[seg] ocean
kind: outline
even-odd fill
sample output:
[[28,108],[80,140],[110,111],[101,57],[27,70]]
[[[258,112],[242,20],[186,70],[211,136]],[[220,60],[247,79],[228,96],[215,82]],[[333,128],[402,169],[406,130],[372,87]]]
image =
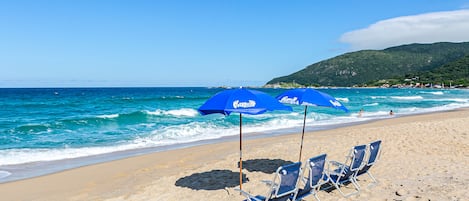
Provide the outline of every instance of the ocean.
[[[225,89],[217,88],[187,87],[176,88],[38,88],[6,88],[0,89],[0,183],[41,175],[90,164],[153,152],[227,140],[239,140],[239,116],[235,114],[227,116],[216,114],[202,116],[196,110],[211,96]],[[386,118],[395,118],[400,116],[450,110],[469,106],[469,90],[457,89],[421,89],[395,88],[391,89],[371,88],[324,88],[319,90],[335,97],[349,109],[349,113],[330,108],[318,107],[309,107],[307,118],[307,131],[329,129],[346,125],[355,124]],[[294,111],[279,111],[269,112],[259,115],[243,115],[243,136],[247,138],[262,137],[301,132],[304,108],[300,106],[292,106]],[[257,89],[273,96],[280,94],[284,89]],[[389,115],[391,109],[394,113],[393,117]],[[357,114],[363,108],[362,116]]]

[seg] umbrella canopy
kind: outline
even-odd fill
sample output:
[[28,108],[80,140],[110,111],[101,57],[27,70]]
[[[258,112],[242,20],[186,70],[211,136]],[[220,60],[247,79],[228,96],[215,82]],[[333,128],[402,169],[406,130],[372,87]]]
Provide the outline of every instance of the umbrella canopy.
[[255,90],[251,90],[243,88],[233,89],[223,91],[216,94],[205,102],[198,110],[203,115],[218,113],[228,115],[233,112],[237,113],[250,114],[252,115],[261,114],[267,111],[278,110],[291,110],[291,107],[283,105],[277,100],[271,96],[263,92]]
[[348,109],[340,103],[340,102],[330,95],[326,93],[309,88],[300,88],[298,89],[294,89],[288,90],[277,96],[277,99],[282,103],[301,105],[308,106],[317,106],[330,107],[343,110],[348,113]]
[[281,104],[278,100],[271,96],[263,92],[255,90],[251,90],[243,88],[236,89],[231,89],[222,91],[216,94],[206,101],[198,110],[202,115],[218,113],[226,115],[230,115],[232,113],[239,113],[240,119],[240,180],[240,189],[242,189],[242,114],[248,114],[252,115],[261,114],[267,111],[278,110],[287,110],[292,111],[291,107]]
[[276,97],[281,103],[293,104],[300,105],[305,105],[304,118],[301,143],[300,148],[299,162],[301,158],[303,143],[304,135],[306,119],[307,109],[308,106],[316,106],[329,107],[342,110],[348,113],[348,109],[341,103],[329,94],[322,92],[309,88],[300,88],[296,89],[293,89],[285,91]]

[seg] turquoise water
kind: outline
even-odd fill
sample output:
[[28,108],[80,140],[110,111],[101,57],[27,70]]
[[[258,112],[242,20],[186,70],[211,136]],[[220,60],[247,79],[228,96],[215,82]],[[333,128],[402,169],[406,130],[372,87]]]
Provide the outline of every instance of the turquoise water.
[[[63,88],[61,89],[0,89],[0,175],[9,175],[1,168],[47,161],[53,161],[111,153],[121,151],[168,146],[239,135],[239,117],[234,114],[226,117],[218,114],[202,116],[196,111],[209,97],[224,89],[214,88]],[[330,128],[349,123],[357,123],[375,119],[390,118],[389,111],[393,110],[397,116],[448,110],[469,106],[469,90],[447,89],[374,89],[338,88],[336,89],[318,89],[335,97],[349,109],[349,113],[329,108],[310,107],[308,111],[307,130],[318,128]],[[303,106],[293,106],[294,111],[279,111],[266,113],[259,115],[243,115],[243,132],[245,136],[257,134],[268,136],[280,130],[284,132],[300,132],[303,119]],[[284,89],[257,89],[275,96],[281,93]],[[361,117],[356,114],[361,109],[365,110]]]

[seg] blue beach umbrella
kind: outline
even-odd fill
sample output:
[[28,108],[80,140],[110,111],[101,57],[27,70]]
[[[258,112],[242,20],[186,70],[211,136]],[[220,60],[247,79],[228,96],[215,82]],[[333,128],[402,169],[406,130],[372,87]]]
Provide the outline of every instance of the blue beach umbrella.
[[265,113],[266,111],[281,110],[287,110],[292,111],[291,107],[281,104],[278,100],[271,96],[263,92],[255,90],[251,90],[243,88],[236,89],[231,89],[222,91],[216,94],[206,101],[198,110],[202,115],[218,113],[226,115],[230,115],[232,113],[239,113],[240,135],[240,144],[239,148],[240,152],[240,189],[242,189],[242,114],[246,114],[255,115]]
[[303,127],[301,143],[300,148],[299,161],[301,161],[303,143],[305,128],[307,110],[308,106],[316,106],[329,107],[342,110],[348,113],[348,109],[344,106],[337,100],[329,94],[322,92],[309,88],[300,88],[296,89],[293,89],[285,91],[276,97],[281,103],[293,104],[298,105],[303,105],[305,106]]

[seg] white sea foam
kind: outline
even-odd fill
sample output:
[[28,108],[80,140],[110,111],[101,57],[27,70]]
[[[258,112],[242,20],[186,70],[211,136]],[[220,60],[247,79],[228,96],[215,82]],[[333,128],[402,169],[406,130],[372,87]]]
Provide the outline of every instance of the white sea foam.
[[174,98],[179,99],[183,99],[186,97],[182,96],[171,96],[169,97],[163,96],[160,98],[165,99]]
[[451,98],[447,99],[429,99],[432,101],[444,101],[455,102],[464,103],[468,103],[469,101],[469,99],[459,98]]
[[[209,123],[192,122],[187,124],[182,125],[178,125],[168,126],[162,129],[154,130],[150,136],[144,137],[136,140],[137,143],[144,142],[148,145],[155,146],[168,145],[198,141],[200,140],[215,139],[226,136],[236,135],[237,131],[236,127],[228,128],[221,128]],[[239,133],[239,127],[238,130]]]
[[435,107],[429,108],[419,108],[415,107],[407,108],[400,109],[401,112],[405,114],[416,114],[433,112],[442,111],[446,111],[460,108],[465,107],[469,107],[469,103],[452,103],[448,104]]
[[431,94],[436,95],[441,95],[445,94],[441,91],[437,92],[431,92]]
[[[265,113],[256,115],[244,114],[243,113],[243,117],[246,117],[254,119],[259,119],[274,118],[291,117],[295,117],[300,115],[301,114],[297,112],[281,113],[275,113],[267,112]],[[303,115],[302,113],[301,116]]]
[[273,130],[285,129],[289,128],[298,127],[302,126],[303,120],[297,119],[279,118],[276,118],[264,123],[247,126],[243,126],[243,130],[247,133],[258,133],[267,132]]
[[95,116],[98,118],[110,119],[119,117],[119,114],[111,114],[109,115],[101,115]]
[[364,112],[363,112],[361,117],[372,119],[378,119],[380,118],[389,116],[389,111],[377,111],[369,112],[365,110]]
[[139,124],[139,126],[146,127],[146,128],[150,128],[156,125],[155,123],[143,123]]
[[422,93],[427,94],[440,95],[444,95],[444,92],[443,91],[429,92],[425,92],[427,91],[423,92],[419,92]]
[[372,103],[363,105],[364,106],[377,106],[380,104],[378,103]]
[[159,115],[162,115],[163,114],[163,110],[159,110],[159,109],[155,111],[151,111],[145,110],[144,112],[149,115],[157,115],[155,116]]
[[146,109],[145,113],[151,115],[166,115],[177,116],[194,117],[198,115],[198,111],[194,109],[190,108],[180,108],[182,109],[168,110],[161,110],[159,109],[155,111],[147,111]]
[[41,149],[16,149],[0,150],[0,155],[3,155],[0,159],[0,164],[5,165],[21,164],[25,163],[43,161],[52,161],[56,160],[76,158],[81,157],[101,154],[133,149],[142,148],[147,147],[141,144],[124,144],[120,145],[104,147],[95,147],[73,148],[69,148]]
[[175,116],[181,116],[194,117],[198,115],[198,114],[197,110],[189,108],[181,108],[183,109],[172,110],[166,111],[165,114],[167,114]]
[[400,109],[401,114],[402,113],[408,113],[406,114],[412,113],[421,112],[422,108],[414,107],[408,107],[410,108],[406,108]]
[[348,103],[349,102],[349,98],[336,98],[337,100],[341,102]]
[[391,98],[399,100],[421,100],[424,98],[421,96],[391,96]]
[[11,173],[7,171],[4,171],[0,170],[0,179],[3,178],[7,177],[11,175]]
[[[292,112],[291,114],[285,114],[271,120],[265,123],[257,125],[253,125],[246,129],[247,132],[268,132],[272,130],[289,129],[300,129],[303,125],[303,114],[299,115],[299,113]],[[351,118],[348,116],[337,116],[329,114],[312,112],[308,112],[306,119],[306,127],[324,126],[333,125],[337,124],[337,125],[350,122],[357,121],[355,118]],[[294,119],[291,118],[294,117]]]

